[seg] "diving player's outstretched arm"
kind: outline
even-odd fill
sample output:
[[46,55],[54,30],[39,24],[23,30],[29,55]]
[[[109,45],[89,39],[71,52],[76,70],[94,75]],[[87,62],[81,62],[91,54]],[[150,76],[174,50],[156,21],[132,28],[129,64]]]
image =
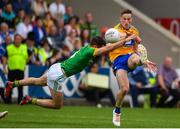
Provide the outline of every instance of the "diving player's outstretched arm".
[[124,45],[124,43],[129,41],[137,37],[135,36],[137,35],[132,35],[126,38],[122,39],[119,41],[115,43],[109,43],[105,46],[101,48],[99,48],[95,51],[94,56],[96,56],[104,54],[117,48]]

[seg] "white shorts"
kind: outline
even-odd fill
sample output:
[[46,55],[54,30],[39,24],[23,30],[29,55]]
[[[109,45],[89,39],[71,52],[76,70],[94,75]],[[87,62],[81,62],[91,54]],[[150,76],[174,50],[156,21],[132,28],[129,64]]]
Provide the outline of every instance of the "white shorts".
[[53,64],[49,69],[47,73],[47,83],[48,87],[49,87],[54,90],[60,92],[62,92],[62,84],[65,80],[67,78],[64,73],[60,65],[60,63],[55,63],[57,64]]

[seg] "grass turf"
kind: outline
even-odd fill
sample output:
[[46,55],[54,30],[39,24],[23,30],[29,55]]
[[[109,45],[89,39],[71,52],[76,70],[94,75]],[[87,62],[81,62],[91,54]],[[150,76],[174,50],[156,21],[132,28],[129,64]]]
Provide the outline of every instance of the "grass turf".
[[[98,128],[100,127],[105,128],[114,127],[111,122],[112,114],[112,108],[100,108],[92,107],[66,106],[59,110],[55,110],[43,108],[37,106],[31,105],[22,106],[16,105],[2,105],[1,103],[0,107],[0,111],[8,110],[9,112],[8,116],[4,119],[0,119],[0,127],[10,127],[8,128],[17,127],[24,127],[28,128],[32,127],[36,128],[41,127],[41,128],[46,127],[46,128],[57,127],[69,127],[67,128],[76,127],[82,127],[80,128],[87,127]],[[174,127],[180,127],[180,110],[178,109],[137,109],[123,108],[123,112],[121,120],[121,127],[126,128],[126,127],[139,128],[144,127],[142,128],[155,127],[169,128]]]

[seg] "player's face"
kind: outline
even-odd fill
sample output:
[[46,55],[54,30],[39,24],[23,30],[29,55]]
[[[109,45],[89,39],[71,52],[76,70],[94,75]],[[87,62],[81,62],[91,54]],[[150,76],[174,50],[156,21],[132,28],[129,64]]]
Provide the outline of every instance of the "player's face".
[[120,23],[122,27],[123,25],[123,28],[128,29],[129,29],[130,25],[132,21],[132,14],[130,14],[126,13],[128,14],[123,14],[120,18]]

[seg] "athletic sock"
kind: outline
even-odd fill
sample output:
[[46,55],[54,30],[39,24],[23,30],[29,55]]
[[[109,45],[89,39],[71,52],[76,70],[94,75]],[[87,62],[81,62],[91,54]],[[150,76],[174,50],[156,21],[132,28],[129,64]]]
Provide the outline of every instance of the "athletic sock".
[[35,104],[37,103],[37,98],[31,98],[30,103]]
[[115,113],[119,113],[117,114],[121,113],[121,108],[120,107],[116,107],[115,109]]
[[20,86],[19,81],[14,81],[12,85],[12,88]]

